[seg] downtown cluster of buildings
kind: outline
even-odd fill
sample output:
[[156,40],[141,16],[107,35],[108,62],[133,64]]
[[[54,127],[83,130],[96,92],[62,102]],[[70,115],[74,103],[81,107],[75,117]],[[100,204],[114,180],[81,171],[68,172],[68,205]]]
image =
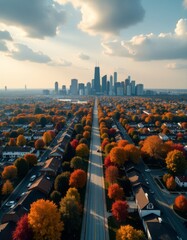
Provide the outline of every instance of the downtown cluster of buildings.
[[[117,72],[115,72],[112,76],[111,74],[108,80],[107,75],[100,77],[100,67],[96,65],[94,72],[94,77],[91,82],[87,82],[86,84],[83,83],[79,83],[77,79],[71,79],[71,82],[70,89],[67,90],[66,85],[62,85],[62,88],[59,88],[59,86],[58,82],[55,82],[54,94],[59,95],[78,95],[82,96],[87,95],[96,95],[117,96],[140,96],[144,95],[144,85],[142,84],[138,84],[128,76],[128,78],[123,81],[119,82],[118,79]],[[44,95],[45,94],[49,94],[49,90],[43,90]]]

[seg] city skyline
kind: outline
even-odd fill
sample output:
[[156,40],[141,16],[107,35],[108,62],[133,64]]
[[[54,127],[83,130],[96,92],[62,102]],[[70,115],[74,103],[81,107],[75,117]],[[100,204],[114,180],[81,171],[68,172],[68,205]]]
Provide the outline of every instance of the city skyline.
[[100,82],[106,73],[108,77],[117,71],[119,82],[124,81],[129,74],[136,81],[143,84],[146,89],[170,88],[177,89],[187,89],[187,0],[160,0],[156,1],[140,0],[120,0],[116,1],[108,0],[99,1],[67,0],[51,0],[47,1],[43,0],[38,1],[20,0],[15,3],[9,0],[0,0],[0,62],[1,66],[0,73],[0,89],[5,89],[24,88],[26,85],[28,89],[53,88],[54,82],[58,82],[60,86],[65,85],[69,88],[72,79],[78,79],[78,81],[85,84],[92,81],[94,74],[94,68],[96,65],[100,66]]

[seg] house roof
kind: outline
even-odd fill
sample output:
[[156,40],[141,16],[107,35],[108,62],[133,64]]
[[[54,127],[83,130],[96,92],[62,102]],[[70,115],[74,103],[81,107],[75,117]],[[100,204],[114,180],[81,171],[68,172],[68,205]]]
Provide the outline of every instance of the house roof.
[[149,203],[149,199],[147,198],[143,189],[141,186],[138,186],[138,187],[134,189],[134,191],[135,197],[138,203],[138,205],[140,209],[144,209]]
[[149,232],[151,236],[152,240],[176,240],[177,238],[177,236],[175,230],[167,223],[162,221],[161,224],[155,214],[151,214],[143,218],[145,223],[147,226]]
[[187,182],[187,176],[176,176],[176,179],[177,177],[179,181],[182,182]]
[[132,185],[139,183],[139,177],[135,171],[130,172],[128,173],[128,177]]
[[48,196],[50,192],[53,185],[53,182],[52,181],[47,179],[46,176],[41,176],[38,180],[33,183],[29,189],[30,190],[37,189]]
[[13,232],[16,226],[16,224],[12,222],[6,222],[8,223],[0,224],[0,239],[12,240],[12,234],[9,234]]
[[4,215],[1,222],[4,223],[11,221],[17,223],[22,216],[27,213],[28,213],[28,210],[23,206],[19,204],[17,206],[10,211]]

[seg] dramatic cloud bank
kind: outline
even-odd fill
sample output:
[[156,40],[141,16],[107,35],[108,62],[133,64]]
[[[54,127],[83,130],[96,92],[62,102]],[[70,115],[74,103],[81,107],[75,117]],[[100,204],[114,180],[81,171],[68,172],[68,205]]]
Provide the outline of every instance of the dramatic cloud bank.
[[80,9],[82,15],[82,19],[79,25],[80,29],[93,35],[98,34],[119,34],[121,30],[127,28],[132,25],[134,25],[143,20],[145,12],[141,4],[141,0],[102,0],[93,0],[95,1],[87,0],[55,0],[58,2],[64,4],[70,2],[75,6],[73,7]]
[[187,59],[187,19],[181,19],[176,23],[175,33],[160,33],[158,36],[151,33],[152,34],[134,36],[130,41],[115,41],[101,43],[105,50],[105,53],[109,55],[114,55],[124,57],[128,57],[138,61],[160,60],[171,59]]
[[59,9],[59,5],[52,0],[14,0],[0,0],[0,22],[5,24],[19,27],[23,28],[30,37],[38,38],[42,38],[46,36],[54,36],[59,26],[65,22],[66,16],[65,12],[61,10],[56,10]]
[[0,29],[0,39],[4,40],[8,40],[12,41],[12,38],[9,32],[7,31],[3,31],[5,30],[1,31]]

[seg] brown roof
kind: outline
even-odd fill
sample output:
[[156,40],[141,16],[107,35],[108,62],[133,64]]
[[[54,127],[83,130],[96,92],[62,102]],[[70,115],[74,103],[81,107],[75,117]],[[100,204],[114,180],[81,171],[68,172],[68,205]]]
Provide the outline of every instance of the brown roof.
[[139,183],[139,177],[135,171],[130,172],[128,173],[128,177],[132,185]]
[[30,190],[36,189],[47,195],[49,195],[50,192],[52,187],[53,183],[52,181],[47,179],[46,176],[41,176],[40,178],[33,183],[29,189]]
[[149,201],[145,194],[145,193],[142,187],[141,186],[137,187],[134,191],[136,200],[137,200],[139,208],[142,209],[144,209],[149,203]]
[[20,204],[18,205],[13,209],[4,215],[2,219],[2,223],[5,223],[11,221],[17,223],[22,216],[27,213],[28,213],[27,209],[26,209],[21,205]]

